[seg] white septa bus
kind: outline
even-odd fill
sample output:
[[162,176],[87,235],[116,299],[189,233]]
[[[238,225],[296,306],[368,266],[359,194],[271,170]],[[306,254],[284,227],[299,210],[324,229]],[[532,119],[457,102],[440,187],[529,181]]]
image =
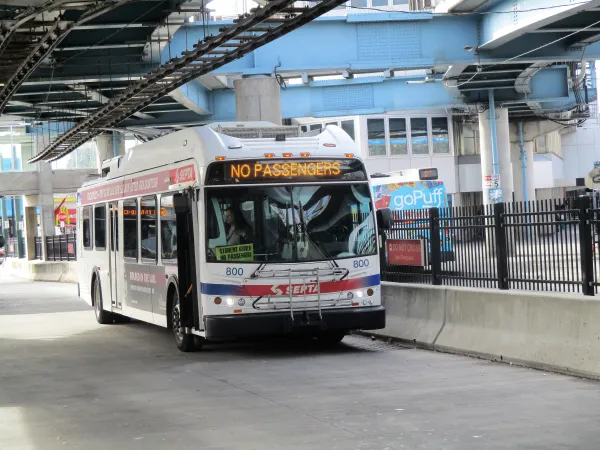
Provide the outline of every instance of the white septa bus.
[[302,137],[299,128],[250,123],[189,128],[137,146],[121,157],[105,162],[101,178],[86,183],[78,192],[78,268],[80,296],[93,306],[99,323],[109,323],[128,317],[173,329],[178,349],[189,352],[206,340],[303,332],[328,342],[339,342],[349,330],[384,328],[385,311],[381,301],[378,227],[388,227],[389,212],[375,211],[369,177],[361,160],[354,155],[356,145],[342,129],[330,125],[318,135]]

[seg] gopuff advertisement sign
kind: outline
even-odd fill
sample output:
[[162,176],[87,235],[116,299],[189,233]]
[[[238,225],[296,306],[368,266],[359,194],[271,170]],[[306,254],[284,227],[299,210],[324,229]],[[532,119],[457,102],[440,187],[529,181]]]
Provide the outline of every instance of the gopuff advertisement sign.
[[375,205],[377,209],[388,208],[394,211],[425,209],[433,207],[443,208],[447,206],[446,199],[446,189],[442,181],[417,181],[411,182],[389,184],[374,187]]

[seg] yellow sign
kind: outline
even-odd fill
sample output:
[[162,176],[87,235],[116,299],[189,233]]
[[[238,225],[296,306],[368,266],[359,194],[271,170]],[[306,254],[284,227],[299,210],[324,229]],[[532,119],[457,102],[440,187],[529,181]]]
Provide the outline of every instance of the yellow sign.
[[216,253],[218,261],[251,261],[254,259],[253,244],[240,244],[242,245],[237,245],[218,247],[216,249]]
[[313,162],[296,162],[274,163],[234,163],[229,166],[229,177],[235,179],[264,178],[293,177],[311,176],[312,177],[334,176],[341,174],[341,167],[340,162],[332,161],[318,161]]

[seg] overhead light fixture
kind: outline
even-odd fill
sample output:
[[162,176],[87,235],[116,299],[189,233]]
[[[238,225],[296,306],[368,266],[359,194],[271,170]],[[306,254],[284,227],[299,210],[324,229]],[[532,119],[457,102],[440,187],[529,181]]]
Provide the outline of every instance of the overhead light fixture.
[[473,51],[474,47],[472,46],[464,46],[463,48],[464,50],[469,52],[472,51]]

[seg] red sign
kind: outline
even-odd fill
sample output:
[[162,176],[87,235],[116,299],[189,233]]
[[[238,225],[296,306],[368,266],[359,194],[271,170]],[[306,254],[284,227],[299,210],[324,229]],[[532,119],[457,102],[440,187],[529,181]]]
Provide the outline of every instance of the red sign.
[[67,215],[63,212],[62,212],[58,214],[58,217],[59,221],[63,222],[66,221],[67,217]]
[[386,244],[387,260],[389,265],[399,265],[422,266],[426,266],[425,253],[425,240],[405,240],[387,239]]
[[131,178],[111,183],[94,186],[82,191],[81,200],[81,204],[85,205],[93,203],[119,199],[129,197],[166,191],[171,184],[177,184],[195,180],[196,177],[194,165],[188,165],[176,169],[163,171],[149,175]]

